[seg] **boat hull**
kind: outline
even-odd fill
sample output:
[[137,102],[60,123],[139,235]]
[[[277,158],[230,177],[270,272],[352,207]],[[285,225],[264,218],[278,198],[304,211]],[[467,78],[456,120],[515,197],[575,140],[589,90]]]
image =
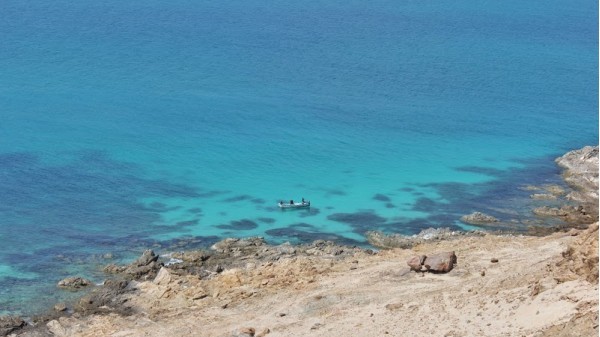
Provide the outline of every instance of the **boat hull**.
[[283,203],[278,204],[278,207],[282,209],[296,209],[309,208],[310,206],[310,202],[304,202],[302,203],[292,203],[294,204],[285,203],[281,204]]

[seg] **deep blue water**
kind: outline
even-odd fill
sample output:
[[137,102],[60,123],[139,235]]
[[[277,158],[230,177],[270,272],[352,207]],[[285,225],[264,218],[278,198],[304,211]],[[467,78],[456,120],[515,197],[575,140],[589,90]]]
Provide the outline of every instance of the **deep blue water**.
[[[518,224],[532,220],[530,209],[535,205],[523,185],[561,182],[552,159],[572,149],[598,143],[598,4],[594,1],[275,1],[90,1],[0,1],[0,240],[0,313],[31,314],[68,295],[54,289],[57,280],[76,274],[102,281],[101,266],[114,262],[126,262],[149,246],[163,254],[174,250],[206,246],[222,237],[260,235],[275,243],[325,238],[351,244],[364,244],[363,232],[373,229],[410,234],[428,227],[466,228],[458,218],[477,209]],[[311,211],[282,212],[275,207],[277,200],[303,197],[313,201]]]

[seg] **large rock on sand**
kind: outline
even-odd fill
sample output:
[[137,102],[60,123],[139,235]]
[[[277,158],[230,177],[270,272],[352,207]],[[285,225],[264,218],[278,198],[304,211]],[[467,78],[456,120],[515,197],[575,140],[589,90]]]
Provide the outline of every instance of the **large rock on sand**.
[[453,269],[454,265],[457,261],[457,257],[453,251],[451,252],[446,252],[435,254],[436,255],[427,256],[423,264],[425,268],[429,271],[434,272],[445,273],[450,271]]
[[411,270],[418,271],[428,271],[436,273],[444,273],[448,272],[452,270],[457,261],[457,257],[453,251],[451,252],[444,252],[426,256],[424,255],[414,256],[407,261],[407,264],[410,266]]
[[410,267],[411,271],[424,271],[423,268],[423,264],[427,256],[423,255],[419,255],[421,256],[414,256],[410,258],[407,262],[408,266]]

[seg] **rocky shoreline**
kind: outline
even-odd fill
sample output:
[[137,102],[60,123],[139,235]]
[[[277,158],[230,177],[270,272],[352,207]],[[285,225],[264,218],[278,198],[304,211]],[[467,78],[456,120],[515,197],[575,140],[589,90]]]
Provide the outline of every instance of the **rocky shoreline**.
[[[411,270],[422,270],[426,256],[418,253],[415,261],[414,252],[437,253],[444,247],[449,251],[457,250],[459,270],[452,271],[453,277],[475,274],[489,279],[490,275],[485,268],[479,270],[465,269],[465,265],[477,263],[465,257],[465,253],[479,254],[488,245],[497,246],[499,255],[503,248],[490,240],[511,244],[511,233],[498,236],[485,231],[459,232],[443,228],[426,230],[415,236],[387,235],[377,232],[367,233],[369,244],[386,250],[379,251],[340,245],[327,241],[319,240],[310,244],[296,245],[286,244],[271,246],[263,238],[226,239],[215,244],[211,249],[181,252],[162,257],[149,250],[128,266],[109,265],[104,269],[108,278],[102,286],[95,286],[85,279],[75,277],[61,281],[60,287],[71,289],[95,287],[74,303],[58,303],[48,314],[25,319],[18,317],[0,317],[0,336],[38,336],[111,335],[92,322],[100,321],[111,327],[113,333],[122,329],[130,332],[119,336],[138,336],[149,332],[141,328],[135,331],[120,325],[129,318],[142,319],[168,324],[169,315],[192,311],[217,313],[233,306],[240,306],[252,302],[255,310],[268,305],[269,295],[285,296],[285,292],[294,293],[313,288],[326,277],[343,272],[352,273],[366,265],[376,268],[375,263],[388,263],[390,257],[403,259],[402,264],[409,270],[397,277],[403,281]],[[567,192],[553,187],[532,187],[534,198],[565,198],[561,207],[548,207],[532,210],[537,216],[558,218],[564,223],[541,233],[561,232],[552,236],[538,239],[519,236],[518,242],[532,246],[552,246],[552,240],[560,241],[559,256],[546,257],[554,262],[546,267],[552,269],[533,286],[532,292],[555,288],[566,280],[550,285],[541,282],[551,275],[571,275],[569,281],[584,281],[597,291],[598,275],[598,147],[587,147],[567,153],[555,161],[564,170],[563,177],[572,190]],[[580,317],[570,316],[568,321],[583,326],[583,317],[592,322],[590,329],[581,332],[598,332],[598,306],[585,297],[588,304],[587,310],[576,310]],[[269,329],[223,327],[205,335],[215,335],[252,336],[269,335]],[[464,222],[484,227],[489,223],[496,224],[498,220],[485,214],[475,212],[462,218]],[[529,335],[552,336],[547,333],[559,325],[552,325]],[[310,327],[309,334],[324,335],[318,325]],[[387,311],[398,311],[397,303],[388,303]],[[478,333],[459,333],[444,336],[470,336]],[[584,242],[583,247],[572,243],[578,240]],[[505,256],[520,257],[518,251]],[[290,330],[279,335],[293,335]],[[533,227],[530,234],[538,234]],[[153,304],[143,303],[151,299]]]

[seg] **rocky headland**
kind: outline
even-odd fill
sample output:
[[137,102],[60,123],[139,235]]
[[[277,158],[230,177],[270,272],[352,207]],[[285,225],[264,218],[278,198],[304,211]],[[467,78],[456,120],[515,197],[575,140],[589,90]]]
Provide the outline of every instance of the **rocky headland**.
[[[68,289],[95,288],[74,303],[58,303],[47,315],[28,318],[0,317],[0,336],[333,336],[365,335],[370,336],[598,336],[598,147],[587,147],[561,156],[557,161],[572,191],[549,188],[543,193],[565,199],[564,205],[535,213],[561,219],[566,225],[555,227],[553,233],[543,236],[534,236],[478,231],[465,233],[443,229],[431,229],[414,236],[386,235],[377,232],[368,234],[370,244],[383,249],[377,251],[341,245],[322,240],[302,245],[270,245],[261,238],[226,239],[205,250],[178,252],[159,257],[151,249],[127,266],[110,265],[105,268],[107,279],[102,286],[95,286],[84,278],[75,277],[62,280],[59,286]],[[495,218],[474,212],[463,219],[485,225],[497,222]]]

